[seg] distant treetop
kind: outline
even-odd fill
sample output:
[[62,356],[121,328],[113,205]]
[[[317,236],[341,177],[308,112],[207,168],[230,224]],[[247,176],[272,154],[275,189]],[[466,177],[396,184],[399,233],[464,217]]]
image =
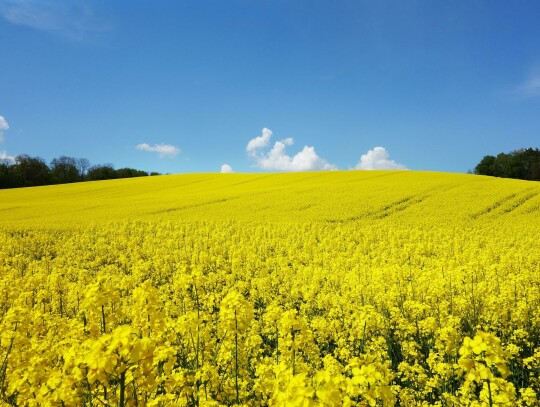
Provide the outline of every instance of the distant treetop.
[[482,160],[476,166],[474,170],[474,174],[493,176],[498,177],[540,181],[540,150],[537,148],[529,148],[525,149],[520,149],[507,153],[501,153],[496,156],[488,155],[484,156]]
[[97,165],[91,166],[90,162],[84,158],[77,158],[62,156],[51,161],[49,167],[44,160],[38,157],[33,157],[26,155],[19,155],[13,160],[0,160],[0,189],[9,188],[25,187],[76,182],[137,177],[160,174],[154,172],[150,173],[132,168],[123,168],[115,170],[112,164]]

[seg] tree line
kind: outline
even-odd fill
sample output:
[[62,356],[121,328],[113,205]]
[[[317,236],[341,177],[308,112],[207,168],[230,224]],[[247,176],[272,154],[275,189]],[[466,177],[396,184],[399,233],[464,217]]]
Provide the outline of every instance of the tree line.
[[540,149],[526,148],[513,151],[509,153],[501,153],[496,156],[488,155],[484,156],[478,165],[474,168],[474,173],[480,175],[485,175],[498,177],[540,181]]
[[0,161],[0,189],[71,183],[75,182],[137,177],[153,175],[160,175],[154,171],[150,173],[132,168],[126,168],[114,169],[112,164],[91,165],[90,160],[83,158],[76,158],[65,156],[53,159],[49,166],[41,157],[32,157],[24,154],[18,156],[13,160],[6,160]]

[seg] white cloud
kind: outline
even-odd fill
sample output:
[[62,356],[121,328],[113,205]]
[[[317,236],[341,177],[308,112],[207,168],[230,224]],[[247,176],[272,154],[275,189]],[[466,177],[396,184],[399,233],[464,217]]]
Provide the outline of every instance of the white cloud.
[[246,148],[248,155],[255,160],[257,166],[263,169],[285,171],[304,171],[327,170],[333,170],[337,169],[335,165],[329,163],[317,155],[314,147],[306,146],[299,152],[292,157],[286,153],[285,149],[294,143],[293,138],[286,138],[280,141],[276,141],[270,151],[264,151],[268,145],[272,134],[271,130],[264,128],[262,135],[249,141]]
[[375,148],[362,155],[359,162],[355,167],[355,169],[364,170],[405,170],[407,169],[404,165],[397,163],[393,160],[390,160],[388,151],[383,147],[375,147]]
[[5,118],[1,115],[0,116],[0,131],[3,130],[8,130],[9,128],[9,126]]
[[143,143],[136,146],[138,150],[157,153],[159,154],[159,157],[173,157],[179,154],[181,150],[173,145],[163,144],[156,144],[152,146],[146,143]]
[[223,164],[221,167],[221,173],[232,173],[234,172],[232,167],[228,164]]
[[286,145],[293,145],[294,143],[294,139],[290,137],[288,138],[286,138],[281,141]]
[[3,142],[4,140],[4,131],[8,130],[9,128],[9,126],[5,118],[1,115],[0,116],[0,142]]
[[15,157],[13,156],[8,155],[7,152],[3,151],[0,151],[0,163],[5,162],[6,162],[9,164],[13,164],[15,161]]
[[537,74],[532,75],[524,82],[515,89],[515,93],[519,96],[527,98],[540,96],[540,73],[535,73]]
[[34,29],[44,31],[55,32],[70,39],[77,40],[81,40],[87,37],[91,33],[100,33],[111,30],[111,26],[103,22],[103,18],[97,16],[94,8],[94,4],[87,0],[71,0],[68,2],[62,2],[54,0],[4,0],[0,2],[0,16],[12,24],[24,26]]
[[263,148],[267,146],[273,133],[269,128],[263,128],[262,135],[254,138],[248,142],[246,149],[247,153],[252,156],[257,154],[257,149]]

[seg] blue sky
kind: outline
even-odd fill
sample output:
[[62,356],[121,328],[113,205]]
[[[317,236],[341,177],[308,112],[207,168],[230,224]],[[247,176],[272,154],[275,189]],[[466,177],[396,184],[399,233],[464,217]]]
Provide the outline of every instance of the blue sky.
[[93,164],[106,163],[165,173],[212,172],[231,169],[237,172],[331,169],[408,168],[414,170],[467,172],[484,156],[523,147],[540,147],[540,1],[340,1],[262,0],[170,1],[0,0],[0,157],[11,157],[24,153],[50,160],[61,155],[88,158]]

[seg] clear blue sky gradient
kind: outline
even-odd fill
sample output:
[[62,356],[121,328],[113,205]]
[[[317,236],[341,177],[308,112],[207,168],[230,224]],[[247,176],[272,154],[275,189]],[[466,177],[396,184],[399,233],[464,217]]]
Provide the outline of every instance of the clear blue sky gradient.
[[[390,153],[390,158],[414,170],[467,172],[484,156],[523,147],[540,147],[540,1],[330,1],[304,0],[82,1],[0,0],[0,113],[10,125],[4,132],[0,150],[12,156],[25,153],[50,160],[61,155],[87,158],[93,163],[112,163],[118,168],[126,166],[166,173],[217,172],[225,162],[238,172],[262,171],[246,153],[246,144],[266,127],[273,131],[273,141],[293,137],[295,144],[286,148],[291,156],[306,146],[313,146],[320,157],[341,169],[353,168],[367,151],[381,145]],[[139,143],[176,145],[182,152],[170,158],[135,149]]]

